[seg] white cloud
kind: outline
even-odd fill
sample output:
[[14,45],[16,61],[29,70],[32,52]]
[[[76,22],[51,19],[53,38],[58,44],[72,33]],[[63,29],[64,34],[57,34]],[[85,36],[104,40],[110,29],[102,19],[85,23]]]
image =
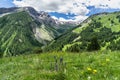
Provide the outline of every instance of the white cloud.
[[120,9],[120,0],[74,0],[77,1],[79,3],[83,3],[87,6],[95,6],[97,8],[109,8]]
[[89,0],[90,2],[91,3],[87,3],[87,6],[91,5],[96,7],[99,8],[115,8],[113,9],[119,8],[120,10],[120,0],[95,0],[97,1],[93,0]]
[[68,21],[77,22],[81,22],[89,17],[87,16],[83,16],[77,15],[79,16],[75,16],[69,19],[65,19],[62,17],[58,18],[54,16],[51,17],[60,21]]
[[64,17],[59,17],[59,18],[55,16],[52,16],[52,18],[60,21],[71,21],[73,19],[68,19],[70,20],[67,19],[62,18]]
[[50,16],[54,19],[59,19],[55,16]]
[[89,10],[83,5],[81,4],[78,5],[80,6],[73,5],[75,2],[72,0],[49,0],[51,1],[43,0],[24,0],[20,1],[14,0],[13,3],[18,6],[20,7],[29,6],[33,7],[37,10],[39,11],[40,10],[48,12],[52,12],[67,13],[73,13],[77,15],[80,15],[88,13]]
[[[84,19],[87,17],[85,16],[88,12],[89,14],[89,9],[86,8],[89,6],[95,6],[97,8],[111,8],[120,9],[120,0],[21,0],[23,1],[14,0],[13,3],[17,6],[22,7],[29,6],[33,7],[38,11],[42,10],[40,11],[52,12],[65,13],[65,14],[69,13],[77,15],[74,17],[75,21],[77,21],[83,19]],[[59,20],[65,20],[64,18],[60,18]],[[82,18],[80,19],[78,18]],[[71,18],[70,20],[72,20]]]

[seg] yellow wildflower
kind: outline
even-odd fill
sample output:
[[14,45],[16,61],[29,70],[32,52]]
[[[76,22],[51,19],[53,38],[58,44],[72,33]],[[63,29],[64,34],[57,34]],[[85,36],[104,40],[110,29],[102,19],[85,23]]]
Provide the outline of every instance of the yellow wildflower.
[[93,74],[97,73],[97,70],[93,70]]
[[111,60],[107,58],[106,61],[107,62],[109,62]]
[[89,71],[91,71],[93,70],[89,67],[87,67],[88,72]]

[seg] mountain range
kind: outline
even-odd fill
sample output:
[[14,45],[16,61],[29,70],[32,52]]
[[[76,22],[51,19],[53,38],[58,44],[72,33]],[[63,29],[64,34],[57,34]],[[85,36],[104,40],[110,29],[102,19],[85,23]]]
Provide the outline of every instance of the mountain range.
[[97,14],[91,16],[87,19],[78,25],[78,23],[71,22],[67,22],[59,21],[54,19],[47,13],[43,11],[38,12],[34,9],[30,7],[15,7],[11,8],[0,8],[0,55],[3,56],[10,56],[22,54],[27,53],[39,53],[43,51],[68,51],[72,52],[77,51],[75,52],[86,51],[88,48],[89,44],[91,44],[91,39],[92,41],[93,37],[96,37],[97,40],[99,45],[100,45],[100,50],[104,50],[108,49],[113,50],[120,50],[120,12],[109,13],[105,13]]
[[59,36],[67,30],[72,28],[76,26],[76,24],[67,22],[61,22],[57,20],[55,20],[47,13],[43,11],[38,12],[34,9],[30,7],[21,7],[19,8],[16,7],[12,8],[0,8],[0,53],[4,56],[14,55],[18,54],[22,54],[29,51],[30,52],[42,47],[46,45],[55,38]]

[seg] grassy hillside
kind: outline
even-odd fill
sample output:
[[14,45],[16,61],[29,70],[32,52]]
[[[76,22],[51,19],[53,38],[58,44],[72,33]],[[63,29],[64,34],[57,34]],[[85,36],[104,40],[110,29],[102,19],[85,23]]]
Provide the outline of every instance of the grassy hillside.
[[20,13],[16,13],[1,17],[0,20],[0,52],[4,54],[1,55],[6,56],[23,53],[30,50],[31,48],[35,47],[39,46],[38,47],[42,45],[43,44],[38,44],[38,43],[37,39],[36,41],[33,34],[32,27],[31,28],[30,24],[34,24],[36,23],[32,21],[32,17],[31,17],[25,12],[18,12]]
[[22,54],[24,53],[33,51],[38,49],[38,51],[40,47],[46,44],[50,41],[54,39],[59,34],[55,29],[51,27],[41,23],[32,18],[26,11],[20,11],[22,12],[18,12],[3,16],[4,17],[0,17],[0,55],[3,56],[8,56]]
[[60,51],[58,50],[69,51],[74,51],[71,49],[75,48],[79,51],[87,50],[88,45],[90,44],[93,37],[97,37],[98,41],[99,45],[100,43],[101,49],[102,50],[108,49],[115,50],[120,50],[120,44],[119,46],[120,42],[120,12],[116,12],[112,13],[106,13],[94,15],[90,17],[82,23],[79,26],[72,30],[67,32],[68,33],[64,34],[58,38],[57,38],[49,45],[44,49],[50,51],[55,50]]
[[24,55],[13,57],[0,58],[0,79],[3,80],[119,80],[120,78],[120,57],[120,52],[115,51],[117,52],[103,51],[105,52],[99,51],[101,52],[92,52],[76,53],[56,52],[52,53],[36,54],[28,55]]
[[68,30],[74,27],[76,25],[73,23],[62,23],[64,24],[55,21],[49,14],[43,11],[39,12],[35,11],[35,9],[31,7],[21,7],[19,8],[0,8],[0,42],[0,56],[9,56],[21,54],[28,53],[33,52],[31,53],[37,52],[41,52],[41,48],[49,43],[57,37]]

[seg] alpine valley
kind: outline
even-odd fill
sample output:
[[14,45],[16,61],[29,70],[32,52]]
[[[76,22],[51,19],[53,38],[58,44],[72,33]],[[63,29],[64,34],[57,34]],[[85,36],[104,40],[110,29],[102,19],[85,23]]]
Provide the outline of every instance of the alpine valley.
[[34,9],[30,7],[23,7],[17,8],[19,7],[15,7],[11,8],[0,8],[0,52],[2,56],[8,56],[22,54],[27,52],[42,51],[39,49],[44,46],[48,44],[48,43],[56,38],[66,31],[76,26],[76,23],[65,22],[61,22],[57,20],[55,20],[47,13],[43,11],[38,12]]
[[80,24],[73,22],[64,22],[56,20],[55,20],[47,13],[43,11],[38,12],[34,9],[31,7],[14,7],[12,8],[0,8],[0,50],[1,56],[9,56],[27,53],[39,53],[49,51],[60,51],[77,52],[97,50],[107,50],[105,49],[112,50],[120,50],[120,12],[109,13],[105,13],[97,14],[91,16],[84,21]]
[[[38,12],[34,8],[30,7],[15,7],[11,8],[0,8],[0,80],[120,80],[120,12],[106,13],[101,13],[93,15],[89,17],[85,20],[82,22],[66,22],[53,19],[49,14],[43,11]],[[76,8],[80,6],[75,3],[73,4],[76,6],[74,11],[80,12]],[[14,0],[16,1],[20,1],[27,2],[27,0]],[[53,7],[59,4],[52,4]],[[33,1],[33,2],[36,0],[30,0],[30,2]],[[66,0],[67,2],[72,1],[70,0]],[[40,1],[46,1],[44,0],[37,0]],[[50,0],[53,1],[57,1],[55,0]],[[48,7],[50,6],[46,6],[44,7]],[[83,0],[78,0],[81,1]],[[63,3],[64,5],[64,0]]]
[[[53,50],[59,51],[63,51],[78,52],[82,52],[88,50],[86,51],[99,50],[110,50],[114,51],[116,50],[120,50],[120,12],[115,12],[113,13],[106,13],[96,14],[91,16],[75,28],[71,29],[73,30],[68,31],[64,34],[58,37],[54,40],[53,40],[51,44],[45,48],[45,52],[46,50],[51,51],[55,51]],[[97,48],[98,46],[98,50]]]

